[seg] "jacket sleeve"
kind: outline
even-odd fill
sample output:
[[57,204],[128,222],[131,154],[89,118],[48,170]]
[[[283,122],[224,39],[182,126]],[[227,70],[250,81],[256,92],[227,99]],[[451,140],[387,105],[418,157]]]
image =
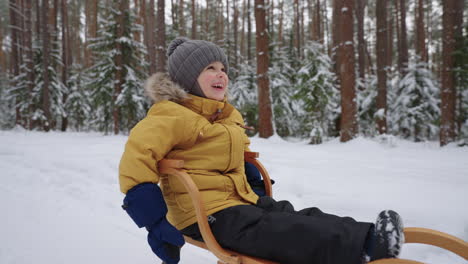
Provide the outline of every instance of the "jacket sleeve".
[[119,167],[119,179],[121,191],[126,194],[128,190],[141,183],[148,182],[157,184],[159,181],[159,176],[157,168],[157,162],[165,157],[168,152],[179,144],[186,144],[196,140],[193,131],[193,127],[188,129],[185,126],[185,122],[181,117],[167,116],[149,116],[138,123],[131,131],[122,156]]
[[[233,113],[233,117],[236,123],[240,124],[243,127],[245,127],[245,123],[243,118],[240,112],[236,109]],[[250,145],[250,140],[246,133],[244,133],[244,140],[245,144],[244,148],[244,152],[249,152],[251,151],[249,147]]]

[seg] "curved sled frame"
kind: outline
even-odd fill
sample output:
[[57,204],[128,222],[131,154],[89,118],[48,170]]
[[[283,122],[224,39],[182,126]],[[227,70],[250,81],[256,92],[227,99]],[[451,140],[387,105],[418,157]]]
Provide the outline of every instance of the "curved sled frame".
[[[218,264],[280,264],[278,263],[245,255],[232,251],[224,249],[219,245],[214,236],[208,223],[208,219],[204,205],[199,191],[192,179],[183,168],[184,164],[184,160],[178,160],[164,159],[158,162],[158,169],[160,173],[172,175],[178,178],[187,190],[191,198],[196,212],[196,216],[200,231],[204,242],[197,241],[187,236],[183,236],[186,242],[199,247],[210,251],[219,259]],[[452,252],[468,260],[468,243],[458,238],[445,233],[434,230],[423,228],[413,228],[404,228],[405,238],[405,243],[419,243],[431,245],[443,248]],[[272,187],[269,175],[261,163],[257,159],[260,153],[254,152],[245,152],[244,157],[245,161],[251,163],[258,169],[262,176],[265,184],[266,194],[272,197]],[[424,264],[421,262],[403,259],[383,259],[371,262],[368,264]]]

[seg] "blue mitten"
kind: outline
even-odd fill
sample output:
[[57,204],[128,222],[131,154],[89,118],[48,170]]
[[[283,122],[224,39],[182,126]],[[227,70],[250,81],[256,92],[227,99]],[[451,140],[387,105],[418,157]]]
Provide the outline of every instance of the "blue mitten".
[[151,183],[144,183],[136,186],[129,190],[124,200],[123,207],[139,228],[144,227],[148,230],[148,242],[153,252],[167,264],[177,264],[180,259],[180,247],[185,243],[181,232],[174,227],[166,220],[167,208],[161,191],[158,185]]
[[[247,179],[247,180],[251,187],[254,192],[259,196],[265,196],[266,194],[265,186],[260,173],[258,169],[252,164],[247,162],[245,162],[245,172]],[[274,184],[274,180],[271,180],[272,184]]]
[[157,256],[168,264],[177,264],[180,259],[180,247],[184,244],[184,240],[179,230],[178,230],[173,226],[164,218],[158,223],[149,228],[148,229],[148,242],[152,250]]

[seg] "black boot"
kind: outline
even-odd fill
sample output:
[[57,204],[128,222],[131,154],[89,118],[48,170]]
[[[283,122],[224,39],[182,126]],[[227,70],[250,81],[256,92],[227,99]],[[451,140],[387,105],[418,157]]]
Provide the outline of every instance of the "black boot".
[[395,258],[399,256],[403,242],[405,241],[404,235],[402,219],[397,212],[390,210],[386,210],[381,212],[378,216],[375,227],[375,242],[370,258],[371,261],[386,258]]

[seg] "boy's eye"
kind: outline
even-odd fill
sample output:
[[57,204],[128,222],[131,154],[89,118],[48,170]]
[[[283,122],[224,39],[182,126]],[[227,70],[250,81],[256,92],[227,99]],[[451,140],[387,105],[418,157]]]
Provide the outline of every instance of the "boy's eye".
[[214,66],[208,66],[207,69],[214,69]]
[[225,68],[220,69],[224,72],[226,72]]

